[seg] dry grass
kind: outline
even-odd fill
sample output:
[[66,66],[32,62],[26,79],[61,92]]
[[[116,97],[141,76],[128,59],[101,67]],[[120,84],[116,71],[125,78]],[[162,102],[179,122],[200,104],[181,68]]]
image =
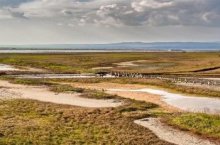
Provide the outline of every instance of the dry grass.
[[220,116],[216,115],[211,115],[199,113],[183,113],[181,114],[174,114],[167,117],[167,118],[163,120],[170,125],[180,129],[182,130],[189,131],[200,136],[207,138],[207,137],[218,141],[219,144],[220,142]]
[[[94,72],[93,67],[102,67],[117,66],[113,63],[141,60],[146,60],[143,62],[136,63],[142,66],[133,67],[113,68],[113,70],[124,71],[130,71],[150,73],[166,73],[171,72],[176,73],[187,72],[209,68],[218,67],[220,66],[220,53],[216,52],[212,53],[203,52],[199,53],[198,52],[186,53],[164,52],[158,52],[156,53],[150,52],[146,53],[83,53],[61,54],[0,54],[0,63],[4,63],[19,66],[27,66],[41,68],[46,69],[53,72],[60,73],[71,73],[90,72]],[[219,71],[212,71],[209,73],[215,74],[219,74]]]
[[[152,113],[152,109],[158,109],[157,105],[150,103],[126,99],[124,99],[125,105],[115,108],[92,109],[63,105],[58,105],[50,103],[45,103],[36,101],[22,100],[0,101],[0,144],[5,144],[9,145],[18,144],[32,144],[36,145],[39,144],[43,145],[54,144],[60,144],[64,145],[71,144],[135,144],[164,145],[169,143],[159,140],[150,130],[132,123],[136,119],[143,118],[156,115],[156,113]],[[10,78],[12,82],[28,85],[48,85],[54,91],[61,92],[76,90],[68,85],[61,85],[45,81],[33,80],[14,79]],[[97,98],[101,99],[106,98],[120,98],[117,96],[108,95],[103,92],[92,90],[82,90],[83,96],[93,98]]]
[[[136,108],[134,104],[128,105],[120,108],[112,109],[114,108],[98,109],[89,109],[70,106],[58,105],[47,103],[43,103],[35,101],[21,100],[13,100],[9,101],[0,102],[0,144],[14,145],[13,144],[19,145],[30,144],[38,145],[37,144],[45,145],[52,144],[60,144],[64,145],[73,144],[136,144],[140,145],[144,144],[153,145],[161,145],[170,144],[160,140],[149,130],[133,123],[134,119],[142,116],[140,112],[144,110],[144,117],[149,116],[148,110],[155,107],[153,104],[142,103]],[[132,105],[134,109],[125,109]]]

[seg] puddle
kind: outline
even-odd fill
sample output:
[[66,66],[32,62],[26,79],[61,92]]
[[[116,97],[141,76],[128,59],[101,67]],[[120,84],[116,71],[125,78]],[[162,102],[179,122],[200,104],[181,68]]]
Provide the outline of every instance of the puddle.
[[220,114],[220,99],[214,98],[204,97],[190,96],[179,94],[178,94],[167,92],[163,90],[151,89],[148,88],[144,89],[133,90],[119,89],[109,89],[109,91],[120,91],[139,92],[143,92],[152,94],[159,95],[162,97],[162,101],[163,101],[170,105],[185,111],[192,112],[206,113],[213,114]]

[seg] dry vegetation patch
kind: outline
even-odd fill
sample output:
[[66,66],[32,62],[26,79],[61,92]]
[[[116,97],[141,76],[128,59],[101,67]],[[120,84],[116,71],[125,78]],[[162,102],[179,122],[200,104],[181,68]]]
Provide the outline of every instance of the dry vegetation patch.
[[[135,144],[164,145],[169,143],[160,140],[149,130],[133,123],[133,120],[138,116],[123,114],[127,112],[141,111],[141,108],[128,110],[122,108],[112,109],[114,108],[98,109],[90,109],[70,106],[58,105],[47,103],[43,103],[35,101],[21,100],[14,100],[10,101],[6,101],[0,102],[0,144],[39,144],[43,145],[50,144]],[[146,103],[145,103],[139,106],[145,110],[145,116],[149,115],[146,111],[155,107]]]
[[[0,63],[7,64],[18,66],[32,67],[44,69],[52,72],[59,73],[72,73],[91,72],[98,71],[93,69],[95,67],[114,67],[110,70],[128,71],[133,72],[158,73],[166,73],[173,72],[171,73],[186,72],[191,72],[204,69],[216,67],[220,67],[220,54],[217,52],[212,53],[206,52],[190,52],[186,53],[178,52],[148,52],[146,53],[129,52],[125,53],[81,53],[59,54],[0,54]],[[136,66],[121,67],[117,67],[116,63],[124,62],[128,62],[131,61],[136,61],[138,65]],[[216,73],[212,71],[211,73]]]
[[173,126],[182,130],[189,131],[198,135],[204,137],[210,138],[218,141],[219,144],[220,142],[220,116],[218,115],[211,115],[199,113],[182,113],[180,114],[174,114],[169,116],[165,118],[165,122],[172,126]]

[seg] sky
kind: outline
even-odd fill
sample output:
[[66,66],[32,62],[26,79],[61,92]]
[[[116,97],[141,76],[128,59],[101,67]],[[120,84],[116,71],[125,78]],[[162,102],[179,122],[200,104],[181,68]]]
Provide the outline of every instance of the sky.
[[0,0],[0,45],[33,44],[73,44],[127,42],[170,42],[179,41],[177,42],[194,41],[220,41],[220,0]]

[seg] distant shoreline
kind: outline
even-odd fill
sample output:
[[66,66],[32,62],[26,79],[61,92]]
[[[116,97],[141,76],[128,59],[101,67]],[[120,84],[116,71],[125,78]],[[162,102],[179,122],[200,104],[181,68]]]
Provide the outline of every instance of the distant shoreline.
[[7,53],[84,53],[97,53],[106,52],[110,53],[111,52],[220,52],[220,50],[218,49],[192,49],[170,50],[160,50],[154,49],[156,50],[137,49],[41,49],[43,48],[35,49],[23,49],[25,48],[19,49],[15,49],[5,48],[1,49],[0,47],[0,54]]

